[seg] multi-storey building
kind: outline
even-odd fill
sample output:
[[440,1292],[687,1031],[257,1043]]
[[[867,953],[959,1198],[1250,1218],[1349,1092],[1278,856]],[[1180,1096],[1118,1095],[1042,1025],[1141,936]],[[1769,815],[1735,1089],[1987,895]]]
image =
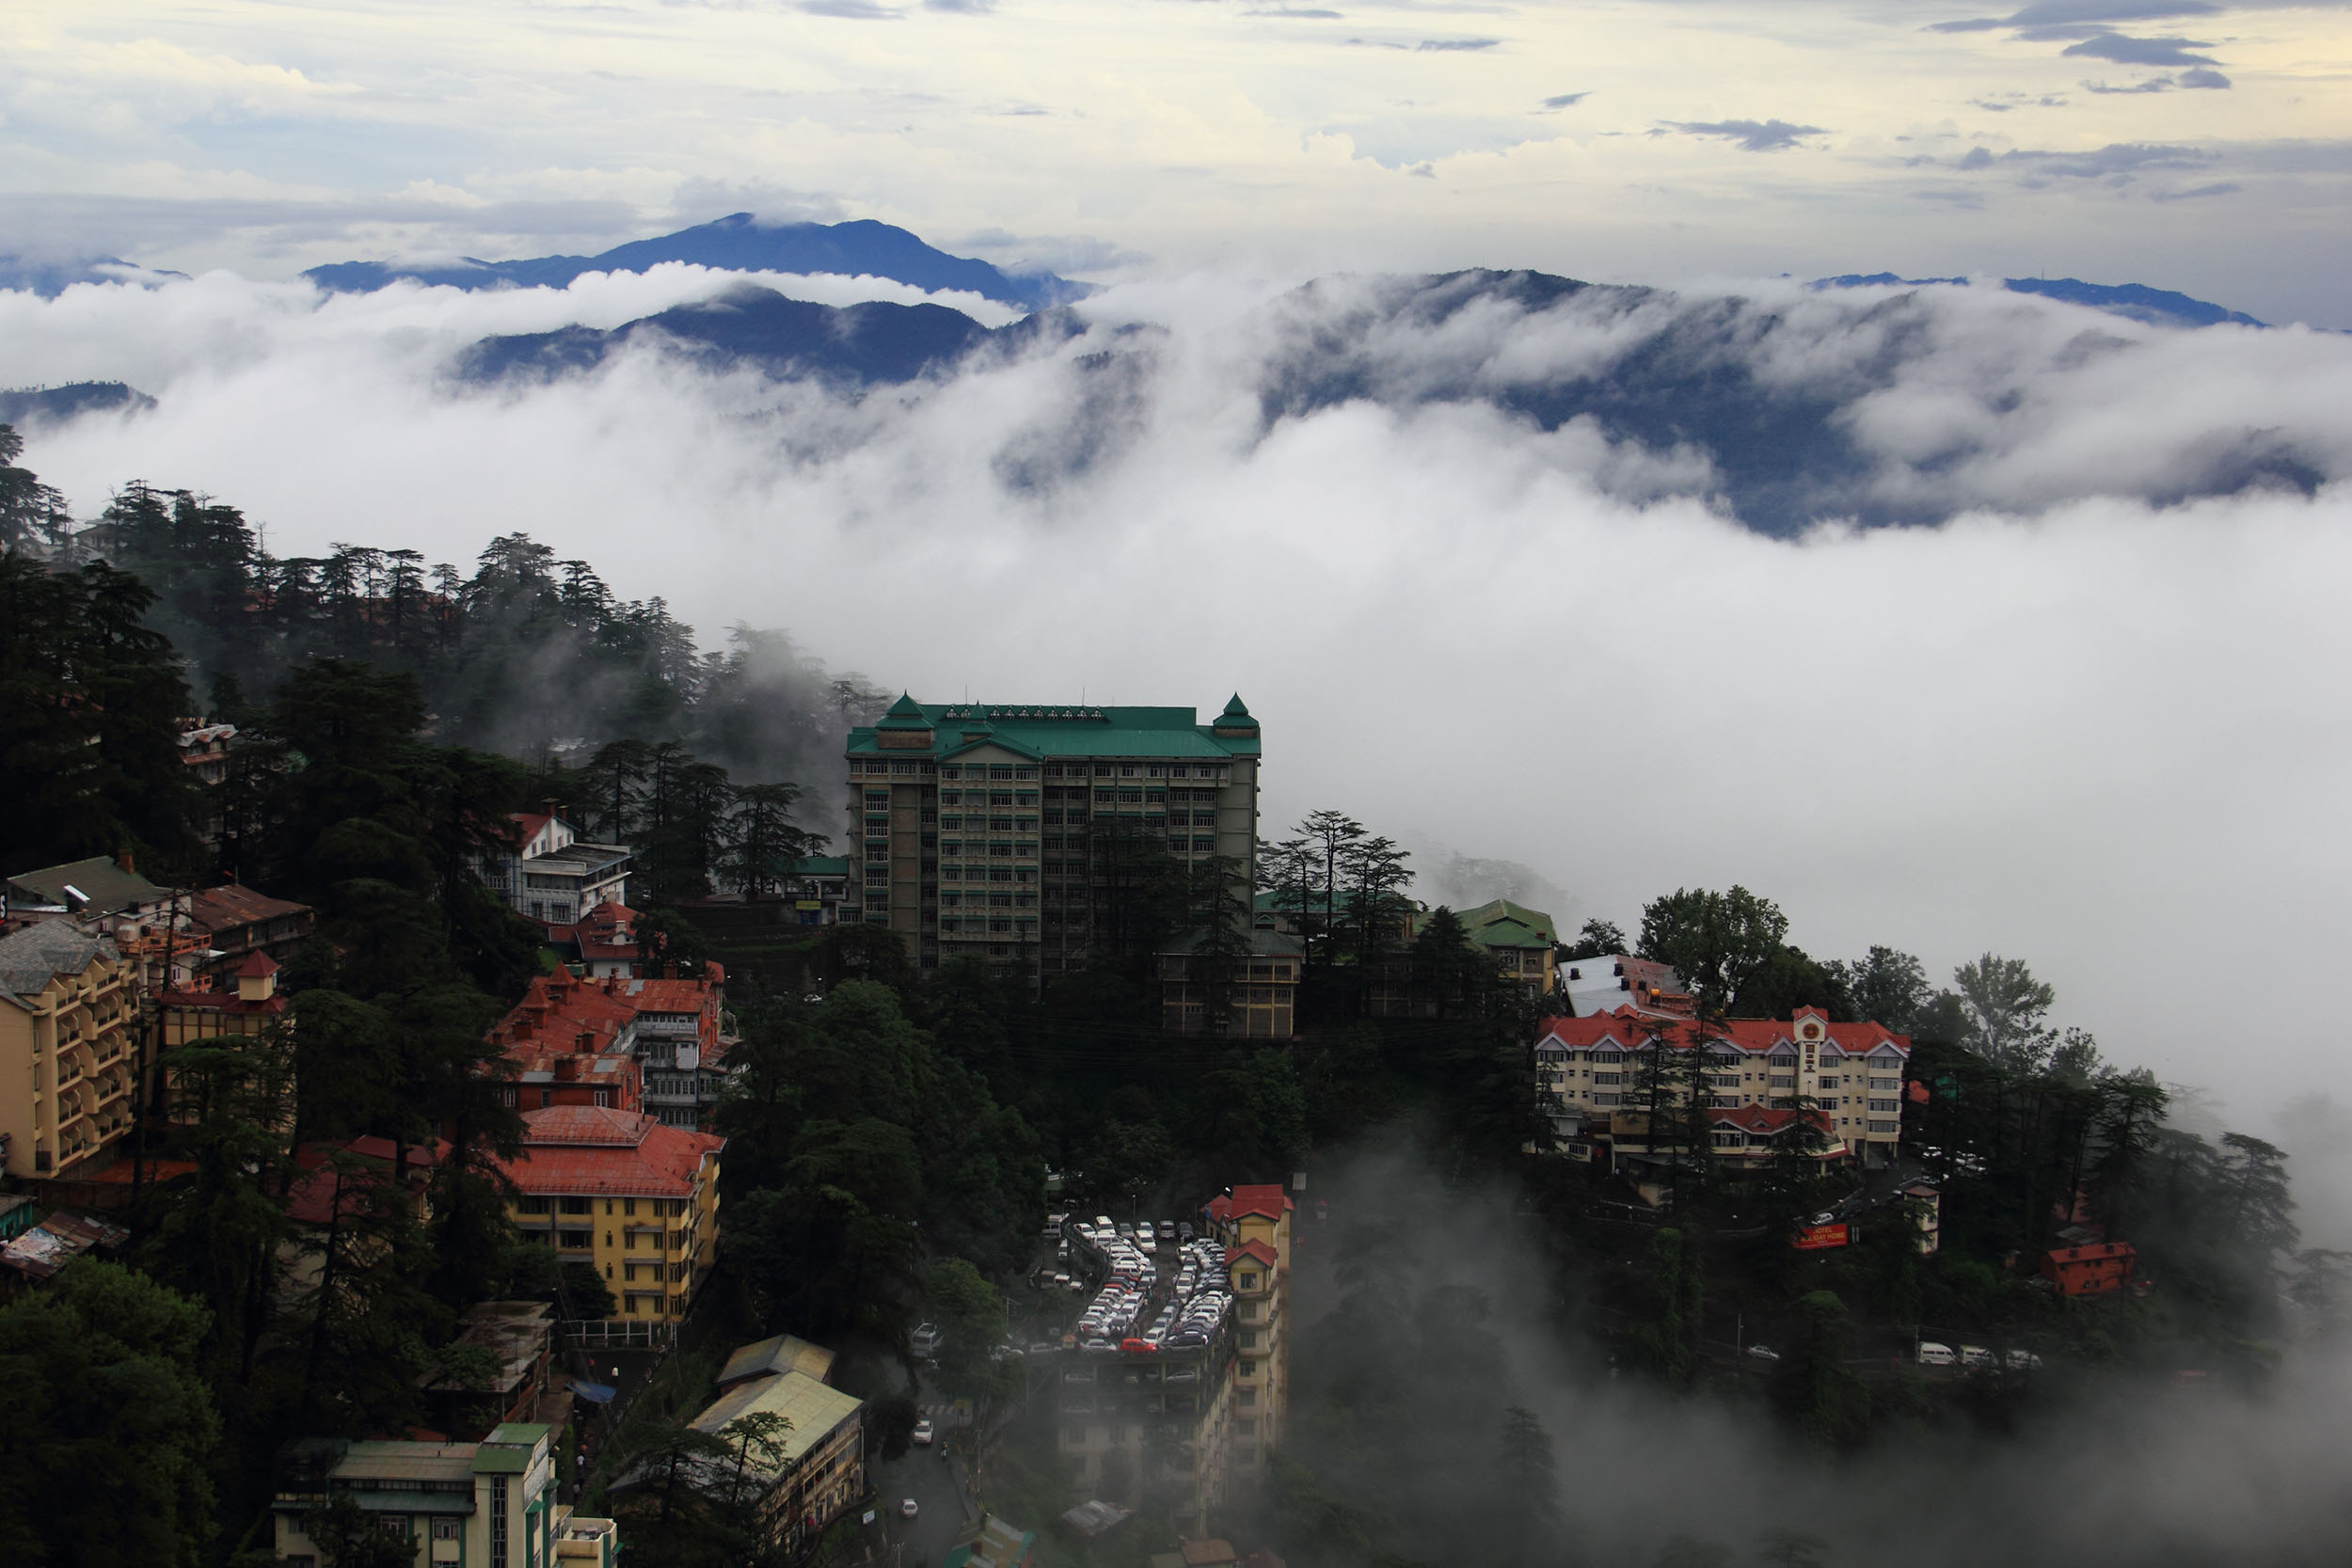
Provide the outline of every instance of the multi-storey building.
[[1280,1442],[1287,1409],[1289,1344],[1286,1308],[1290,1288],[1293,1202],[1279,1184],[1238,1186],[1210,1202],[1205,1211],[1212,1231],[1227,1247],[1227,1269],[1233,1288],[1238,1342],[1234,1368],[1233,1474],[1245,1486],[1263,1481],[1269,1454]]
[[644,1113],[562,1104],[523,1112],[524,1147],[516,1158],[497,1163],[513,1190],[507,1209],[527,1240],[553,1246],[562,1261],[593,1264],[618,1304],[618,1320],[672,1323],[682,1321],[717,1255],[721,1137],[665,1125]]
[[1718,1154],[1735,1157],[1761,1152],[1784,1120],[1754,1115],[1792,1097],[1810,1100],[1833,1146],[1874,1167],[1891,1164],[1899,1148],[1904,1075],[1911,1039],[1874,1022],[1832,1022],[1820,1009],[1799,1008],[1790,1021],[1732,1020],[1704,1025],[1691,1020],[1649,1014],[1629,1006],[1584,1018],[1549,1020],[1535,1045],[1538,1101],[1556,1122],[1613,1123],[1612,1117],[1644,1109],[1641,1086],[1645,1054],[1655,1049],[1693,1051],[1703,1038],[1710,1058],[1704,1074],[1711,1141]]
[[1623,954],[1566,960],[1558,977],[1558,989],[1564,993],[1570,1016],[1584,1017],[1629,1008],[1643,1015],[1689,1018],[1696,1013],[1693,1002],[1677,972],[1665,963]]
[[[695,1431],[715,1435],[731,1422],[752,1415],[775,1416],[787,1423],[779,1435],[777,1451],[765,1456],[753,1449],[740,1477],[755,1490],[763,1537],[795,1554],[810,1544],[866,1492],[862,1400],[795,1366],[778,1370],[771,1361],[729,1381],[719,1397],[689,1423]],[[820,1352],[830,1370],[831,1354]]]
[[649,1113],[672,1127],[701,1126],[716,1104],[723,1083],[723,1059],[735,1038],[733,1022],[723,1005],[723,969],[710,962],[700,979],[580,978],[566,971],[536,978],[490,1035],[515,1068],[509,1101],[525,1110],[571,1103]]
[[612,1568],[618,1543],[612,1520],[579,1516],[559,1501],[550,1426],[513,1421],[497,1426],[479,1444],[309,1438],[291,1443],[278,1455],[273,1502],[275,1557],[291,1568],[317,1568],[326,1553],[308,1531],[318,1511],[338,1500],[352,1502],[389,1536],[411,1547],[414,1568]]
[[1138,849],[1162,850],[1184,863],[1230,862],[1245,909],[1256,849],[1260,728],[1237,696],[1207,725],[1193,708],[924,705],[903,695],[875,726],[850,731],[847,750],[857,911],[843,915],[891,927],[924,972],[961,957],[978,957],[1009,971],[1047,977],[1082,966],[1090,949],[1118,942],[1116,889]]
[[24,927],[0,940],[0,1163],[12,1177],[56,1179],[89,1174],[105,1165],[132,1132],[143,1085],[134,978],[108,938],[87,934],[64,920],[50,920]]
[[580,839],[573,825],[558,816],[541,814],[512,814],[515,847],[484,857],[480,869],[485,882],[517,912],[545,925],[569,926],[601,903],[625,903],[631,851],[628,847],[595,843]]

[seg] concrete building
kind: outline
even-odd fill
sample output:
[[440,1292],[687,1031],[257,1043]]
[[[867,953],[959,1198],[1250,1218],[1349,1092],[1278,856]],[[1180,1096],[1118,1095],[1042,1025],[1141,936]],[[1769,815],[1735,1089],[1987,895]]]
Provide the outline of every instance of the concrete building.
[[1223,1005],[1218,1006],[1203,934],[1196,931],[1156,956],[1161,989],[1162,1028],[1167,1032],[1286,1039],[1295,1037],[1296,1001],[1305,951],[1297,937],[1258,927],[1246,933],[1247,952],[1232,955],[1230,975],[1222,986]]
[[876,725],[850,731],[847,752],[857,914],[898,933],[922,972],[962,957],[977,957],[1014,973],[1047,978],[1082,966],[1094,946],[1116,939],[1104,920],[1124,857],[1146,846],[1191,863],[1224,856],[1239,867],[1237,894],[1246,902],[1257,842],[1260,728],[1237,696],[1207,725],[1192,708],[919,704],[903,695]]
[[306,1438],[288,1445],[278,1456],[272,1506],[274,1556],[291,1568],[318,1568],[325,1554],[308,1531],[313,1513],[339,1499],[347,1499],[395,1538],[411,1544],[417,1568],[612,1568],[619,1543],[612,1520],[582,1517],[559,1501],[550,1428],[542,1424],[511,1422],[499,1425],[478,1444]]
[[197,890],[185,900],[186,927],[193,939],[191,945],[207,950],[204,971],[233,975],[250,954],[265,954],[277,966],[286,964],[315,930],[316,913],[310,906],[277,898],[240,884]]
[[44,921],[0,937],[0,1167],[17,1178],[69,1179],[89,1174],[110,1163],[131,1134],[146,1082],[138,1038],[139,1021],[134,981],[109,939],[84,933],[67,921]]
[[516,1068],[509,1101],[524,1110],[573,1103],[650,1113],[668,1125],[691,1129],[707,1122],[723,1085],[723,1058],[736,1040],[735,1022],[724,1007],[723,967],[710,962],[700,979],[581,978],[566,971],[534,978],[520,1000],[489,1034]]
[[744,1473],[760,1490],[759,1512],[765,1538],[794,1552],[810,1543],[866,1492],[862,1401],[801,1370],[787,1370],[738,1378],[690,1423],[694,1430],[712,1434],[744,1416],[771,1415],[790,1423],[781,1435],[781,1451],[771,1457],[751,1449]]
[[1556,1126],[1608,1124],[1614,1137],[1617,1115],[1641,1109],[1640,1085],[1645,1054],[1653,1049],[1695,1050],[1703,1034],[1711,1059],[1706,1080],[1710,1136],[1718,1153],[1735,1157],[1758,1153],[1779,1124],[1753,1115],[1790,1097],[1807,1097],[1820,1112],[1832,1144],[1874,1167],[1892,1164],[1899,1145],[1903,1077],[1911,1048],[1910,1038],[1871,1022],[1834,1023],[1819,1009],[1800,1007],[1790,1021],[1730,1020],[1703,1029],[1694,1021],[1645,1014],[1629,1005],[1601,1015],[1549,1019],[1534,1045],[1537,1101]]
[[1289,1384],[1289,1329],[1286,1311],[1290,1289],[1294,1203],[1279,1185],[1241,1185],[1211,1201],[1205,1211],[1211,1230],[1227,1247],[1227,1267],[1235,1297],[1238,1338],[1234,1368],[1233,1476],[1243,1486],[1262,1483],[1272,1450],[1279,1445],[1286,1418]]
[[541,814],[512,814],[516,840],[514,847],[485,857],[480,868],[485,883],[520,914],[546,925],[570,926],[602,903],[625,903],[631,851],[628,847],[595,843],[580,839],[573,826],[558,816]]
[[517,1158],[495,1162],[515,1191],[507,1209],[526,1240],[553,1247],[563,1261],[594,1265],[618,1304],[617,1321],[673,1324],[683,1320],[718,1254],[719,1182],[723,1137],[664,1125],[646,1114],[577,1105],[555,1105],[523,1112],[524,1146]]

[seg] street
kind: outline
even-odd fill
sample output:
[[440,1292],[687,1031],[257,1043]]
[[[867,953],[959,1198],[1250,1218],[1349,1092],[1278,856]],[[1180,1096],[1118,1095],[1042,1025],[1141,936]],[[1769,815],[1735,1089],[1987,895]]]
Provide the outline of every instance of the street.
[[[912,1446],[900,1459],[878,1464],[872,1479],[889,1542],[896,1549],[893,1568],[935,1568],[969,1517],[963,1497],[969,1471],[961,1453],[950,1455],[949,1440],[965,1436],[946,1396],[919,1385],[914,1397],[923,1414],[933,1420],[936,1436],[932,1446]],[[903,1498],[915,1497],[920,1511],[915,1520],[903,1519],[898,1512]]]

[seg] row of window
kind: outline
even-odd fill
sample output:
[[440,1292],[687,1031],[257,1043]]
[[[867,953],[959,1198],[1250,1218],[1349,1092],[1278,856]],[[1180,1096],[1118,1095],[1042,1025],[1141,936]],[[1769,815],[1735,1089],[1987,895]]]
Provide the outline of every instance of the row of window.
[[[641,1203],[645,1205],[644,1213],[656,1217],[674,1217],[686,1212],[689,1200],[671,1198],[602,1198],[604,1215],[611,1216],[616,1212],[615,1204],[620,1205],[618,1212],[625,1217],[638,1216]],[[528,1215],[547,1215],[552,1211],[565,1214],[589,1214],[594,1212],[595,1197],[566,1195],[556,1198],[526,1196],[516,1200],[517,1212]]]
[[[855,777],[934,777],[944,780],[999,782],[1034,781],[1040,777],[1040,764],[965,764],[863,757],[849,758],[849,772]],[[1210,764],[1106,763],[1053,763],[1041,765],[1045,778],[1191,779],[1222,784],[1228,777],[1226,765]]]

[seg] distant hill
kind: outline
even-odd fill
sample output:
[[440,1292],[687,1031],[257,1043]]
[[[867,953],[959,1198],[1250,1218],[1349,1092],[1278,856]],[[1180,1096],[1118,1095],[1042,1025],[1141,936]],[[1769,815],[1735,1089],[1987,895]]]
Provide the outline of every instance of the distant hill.
[[945,306],[872,302],[836,308],[790,298],[770,288],[744,284],[713,300],[679,306],[607,331],[574,325],[544,333],[485,338],[467,350],[457,363],[459,378],[478,385],[511,380],[548,381],[592,370],[629,343],[654,339],[714,372],[748,368],[778,380],[813,379],[844,390],[904,383],[954,364],[986,343],[1014,349],[1042,335],[1070,336],[1082,329],[1065,311],[1046,311],[994,331]]
[[186,274],[145,267],[109,256],[57,259],[39,259],[0,252],[0,290],[27,291],[45,298],[54,298],[69,287],[82,283],[136,282],[152,284],[170,279],[185,279]]
[[[2073,278],[2007,278],[2002,285],[2007,291],[2036,294],[2093,308],[2153,325],[2201,326],[2227,324],[2263,327],[2268,325],[2251,316],[2176,292],[2161,290],[2136,283],[2117,285],[2094,284]],[[1967,277],[1902,278],[1889,272],[1870,275],[1847,275],[1816,280],[1813,288],[1886,285],[1921,286],[1931,284],[1970,285]]]
[[417,267],[368,261],[338,262],[310,269],[303,275],[325,289],[340,292],[371,292],[401,279],[469,290],[501,286],[561,288],[580,275],[595,272],[643,272],[663,262],[683,262],[725,270],[867,276],[889,278],[928,292],[959,291],[1032,310],[1068,302],[1089,292],[1087,286],[1046,274],[1008,276],[987,261],[949,255],[928,245],[909,230],[867,219],[830,225],[809,223],[766,226],[740,213],[672,234],[628,243],[592,257],[554,256],[500,262],[465,258],[453,265]]
[[55,387],[0,389],[0,422],[19,427],[42,423],[61,423],[87,413],[145,410],[155,406],[155,399],[121,382],[81,382]]

